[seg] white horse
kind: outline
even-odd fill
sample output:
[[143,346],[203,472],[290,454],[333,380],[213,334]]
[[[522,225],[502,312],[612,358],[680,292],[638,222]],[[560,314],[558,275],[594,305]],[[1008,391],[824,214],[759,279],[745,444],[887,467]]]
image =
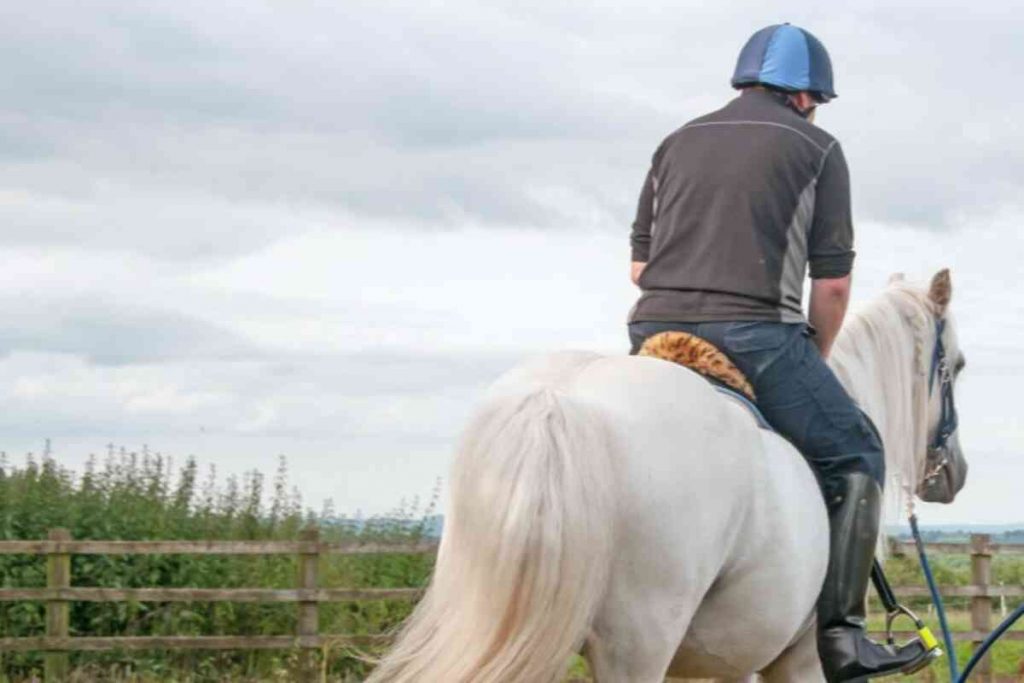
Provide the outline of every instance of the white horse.
[[[450,503],[431,587],[369,681],[413,683],[554,683],[564,677],[569,655],[582,649],[599,683],[660,683],[667,676],[743,680],[759,672],[766,681],[823,681],[814,632],[815,603],[825,575],[829,543],[826,510],[814,476],[799,453],[782,437],[758,428],[750,414],[692,371],[659,359],[572,351],[540,356],[509,371],[495,383],[465,431],[452,468]],[[924,474],[925,451],[940,414],[937,399],[929,394],[929,365],[936,338],[936,319],[947,314],[949,271],[941,272],[928,291],[898,281],[846,324],[833,352],[832,364],[845,386],[877,424],[885,442],[890,487],[914,491]],[[951,323],[942,335],[948,358],[961,358]]]

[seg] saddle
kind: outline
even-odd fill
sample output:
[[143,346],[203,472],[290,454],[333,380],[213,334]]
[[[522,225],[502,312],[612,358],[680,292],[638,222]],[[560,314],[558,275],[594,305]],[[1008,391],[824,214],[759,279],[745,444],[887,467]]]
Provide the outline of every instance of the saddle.
[[658,333],[646,338],[637,355],[659,358],[679,364],[709,379],[715,388],[735,400],[751,412],[761,428],[772,429],[756,405],[756,395],[751,384],[745,376],[722,351],[706,340],[685,332],[672,330]]

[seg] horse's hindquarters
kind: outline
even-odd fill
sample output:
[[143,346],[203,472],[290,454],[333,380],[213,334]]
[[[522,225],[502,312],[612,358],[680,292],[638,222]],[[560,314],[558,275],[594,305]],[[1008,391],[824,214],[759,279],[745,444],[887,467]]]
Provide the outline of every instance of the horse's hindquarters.
[[615,459],[618,519],[615,556],[607,597],[594,625],[591,652],[596,668],[609,667],[607,680],[660,680],[672,660],[674,672],[700,668],[705,675],[733,675],[766,666],[794,640],[812,613],[827,554],[827,522],[816,483],[805,463],[786,441],[758,430],[748,413],[721,398],[703,379],[677,366],[658,360],[609,357],[591,364],[571,383],[571,393],[603,408],[619,438]]
[[[765,433],[763,455],[770,468],[758,489],[748,527],[749,544],[738,548],[716,583],[702,601],[671,669],[676,675],[703,676],[741,675],[760,670],[772,663],[806,629],[812,627],[815,603],[826,571],[828,540],[827,517],[816,482],[806,466],[788,443],[773,434]],[[818,680],[820,676],[815,670],[802,680]]]

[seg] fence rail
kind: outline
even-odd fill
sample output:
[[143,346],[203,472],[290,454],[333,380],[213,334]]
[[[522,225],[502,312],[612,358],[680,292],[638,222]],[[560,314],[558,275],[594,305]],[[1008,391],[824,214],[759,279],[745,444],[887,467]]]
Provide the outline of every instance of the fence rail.
[[[437,542],[397,544],[320,542],[318,529],[303,530],[298,541],[112,541],[72,540],[66,529],[51,529],[46,540],[0,541],[0,555],[31,555],[47,557],[47,586],[43,588],[0,588],[0,602],[41,601],[46,605],[46,635],[34,637],[0,638],[0,651],[44,651],[44,677],[46,681],[65,681],[68,674],[68,652],[116,650],[134,651],[152,649],[203,650],[245,649],[252,650],[300,649],[301,653],[296,679],[302,681],[319,681],[316,652],[326,646],[346,645],[365,646],[387,642],[384,635],[319,634],[319,604],[387,599],[416,600],[423,592],[416,588],[322,588],[318,586],[318,562],[323,555],[430,554],[436,552]],[[154,636],[70,637],[68,603],[77,602],[188,602],[291,603],[299,606],[294,635],[268,636]],[[156,555],[167,554],[252,556],[289,555],[297,557],[297,586],[291,589],[215,588],[117,588],[71,587],[70,558],[74,555]]]
[[82,555],[147,555],[170,554],[221,555],[289,555],[308,554],[333,555],[392,554],[428,554],[436,551],[437,544],[433,542],[405,544],[359,543],[322,543],[317,540],[283,541],[124,541],[62,540],[52,538],[48,540],[16,541],[0,541],[0,555],[18,554],[39,555],[69,554]]
[[150,589],[70,588],[40,588],[30,589],[16,588],[0,589],[0,602],[23,601],[138,602],[217,602],[250,603],[347,602],[387,599],[417,599],[422,593],[421,589],[402,588],[382,589],[364,588],[360,589],[338,588],[284,589],[203,589],[188,588]]
[[[82,651],[167,649],[188,650],[213,650],[236,649],[262,650],[301,649],[297,681],[318,681],[317,650],[336,645],[368,646],[387,643],[386,635],[319,634],[319,604],[384,599],[416,600],[423,592],[417,588],[319,588],[318,561],[323,555],[433,554],[437,543],[391,544],[369,543],[323,543],[316,529],[303,530],[298,541],[108,541],[72,540],[67,530],[54,529],[46,540],[0,541],[0,555],[15,554],[46,556],[48,585],[44,588],[0,588],[0,602],[39,601],[46,605],[46,635],[34,637],[0,638],[0,651],[44,651],[46,681],[66,680],[68,672],[68,652]],[[298,605],[295,634],[275,636],[166,636],[70,637],[68,605],[73,602],[186,602],[293,603]],[[299,560],[295,589],[217,588],[104,588],[71,586],[70,557],[75,554],[120,555],[194,554],[203,555],[294,555]],[[1024,586],[996,586],[991,584],[991,559],[994,554],[1024,554],[1024,546],[992,543],[989,535],[974,534],[969,543],[926,543],[929,552],[971,555],[972,585],[939,587],[943,596],[971,599],[971,630],[954,633],[954,640],[979,644],[991,631],[992,597],[1024,597]],[[912,542],[892,540],[889,548],[897,555],[916,552]],[[901,596],[928,596],[928,590],[923,586],[897,587]],[[991,663],[987,656],[977,670],[980,678],[990,677]],[[1024,642],[1024,632],[1012,631],[1004,638]],[[915,632],[897,632],[899,638],[912,638]]]
[[204,650],[222,650],[231,649],[266,650],[304,648],[317,650],[327,645],[350,645],[363,646],[388,643],[388,638],[383,635],[315,635],[311,636],[130,636],[108,637],[46,637],[0,638],[0,651],[45,651],[58,652],[123,650],[134,651],[154,649]]

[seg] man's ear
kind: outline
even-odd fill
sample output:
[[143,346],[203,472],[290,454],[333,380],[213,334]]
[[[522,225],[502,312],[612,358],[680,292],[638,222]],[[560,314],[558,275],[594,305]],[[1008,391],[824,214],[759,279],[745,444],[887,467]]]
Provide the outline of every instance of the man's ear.
[[934,275],[931,282],[928,295],[930,300],[935,304],[938,315],[944,314],[950,302],[952,291],[950,271],[948,268],[944,268]]

